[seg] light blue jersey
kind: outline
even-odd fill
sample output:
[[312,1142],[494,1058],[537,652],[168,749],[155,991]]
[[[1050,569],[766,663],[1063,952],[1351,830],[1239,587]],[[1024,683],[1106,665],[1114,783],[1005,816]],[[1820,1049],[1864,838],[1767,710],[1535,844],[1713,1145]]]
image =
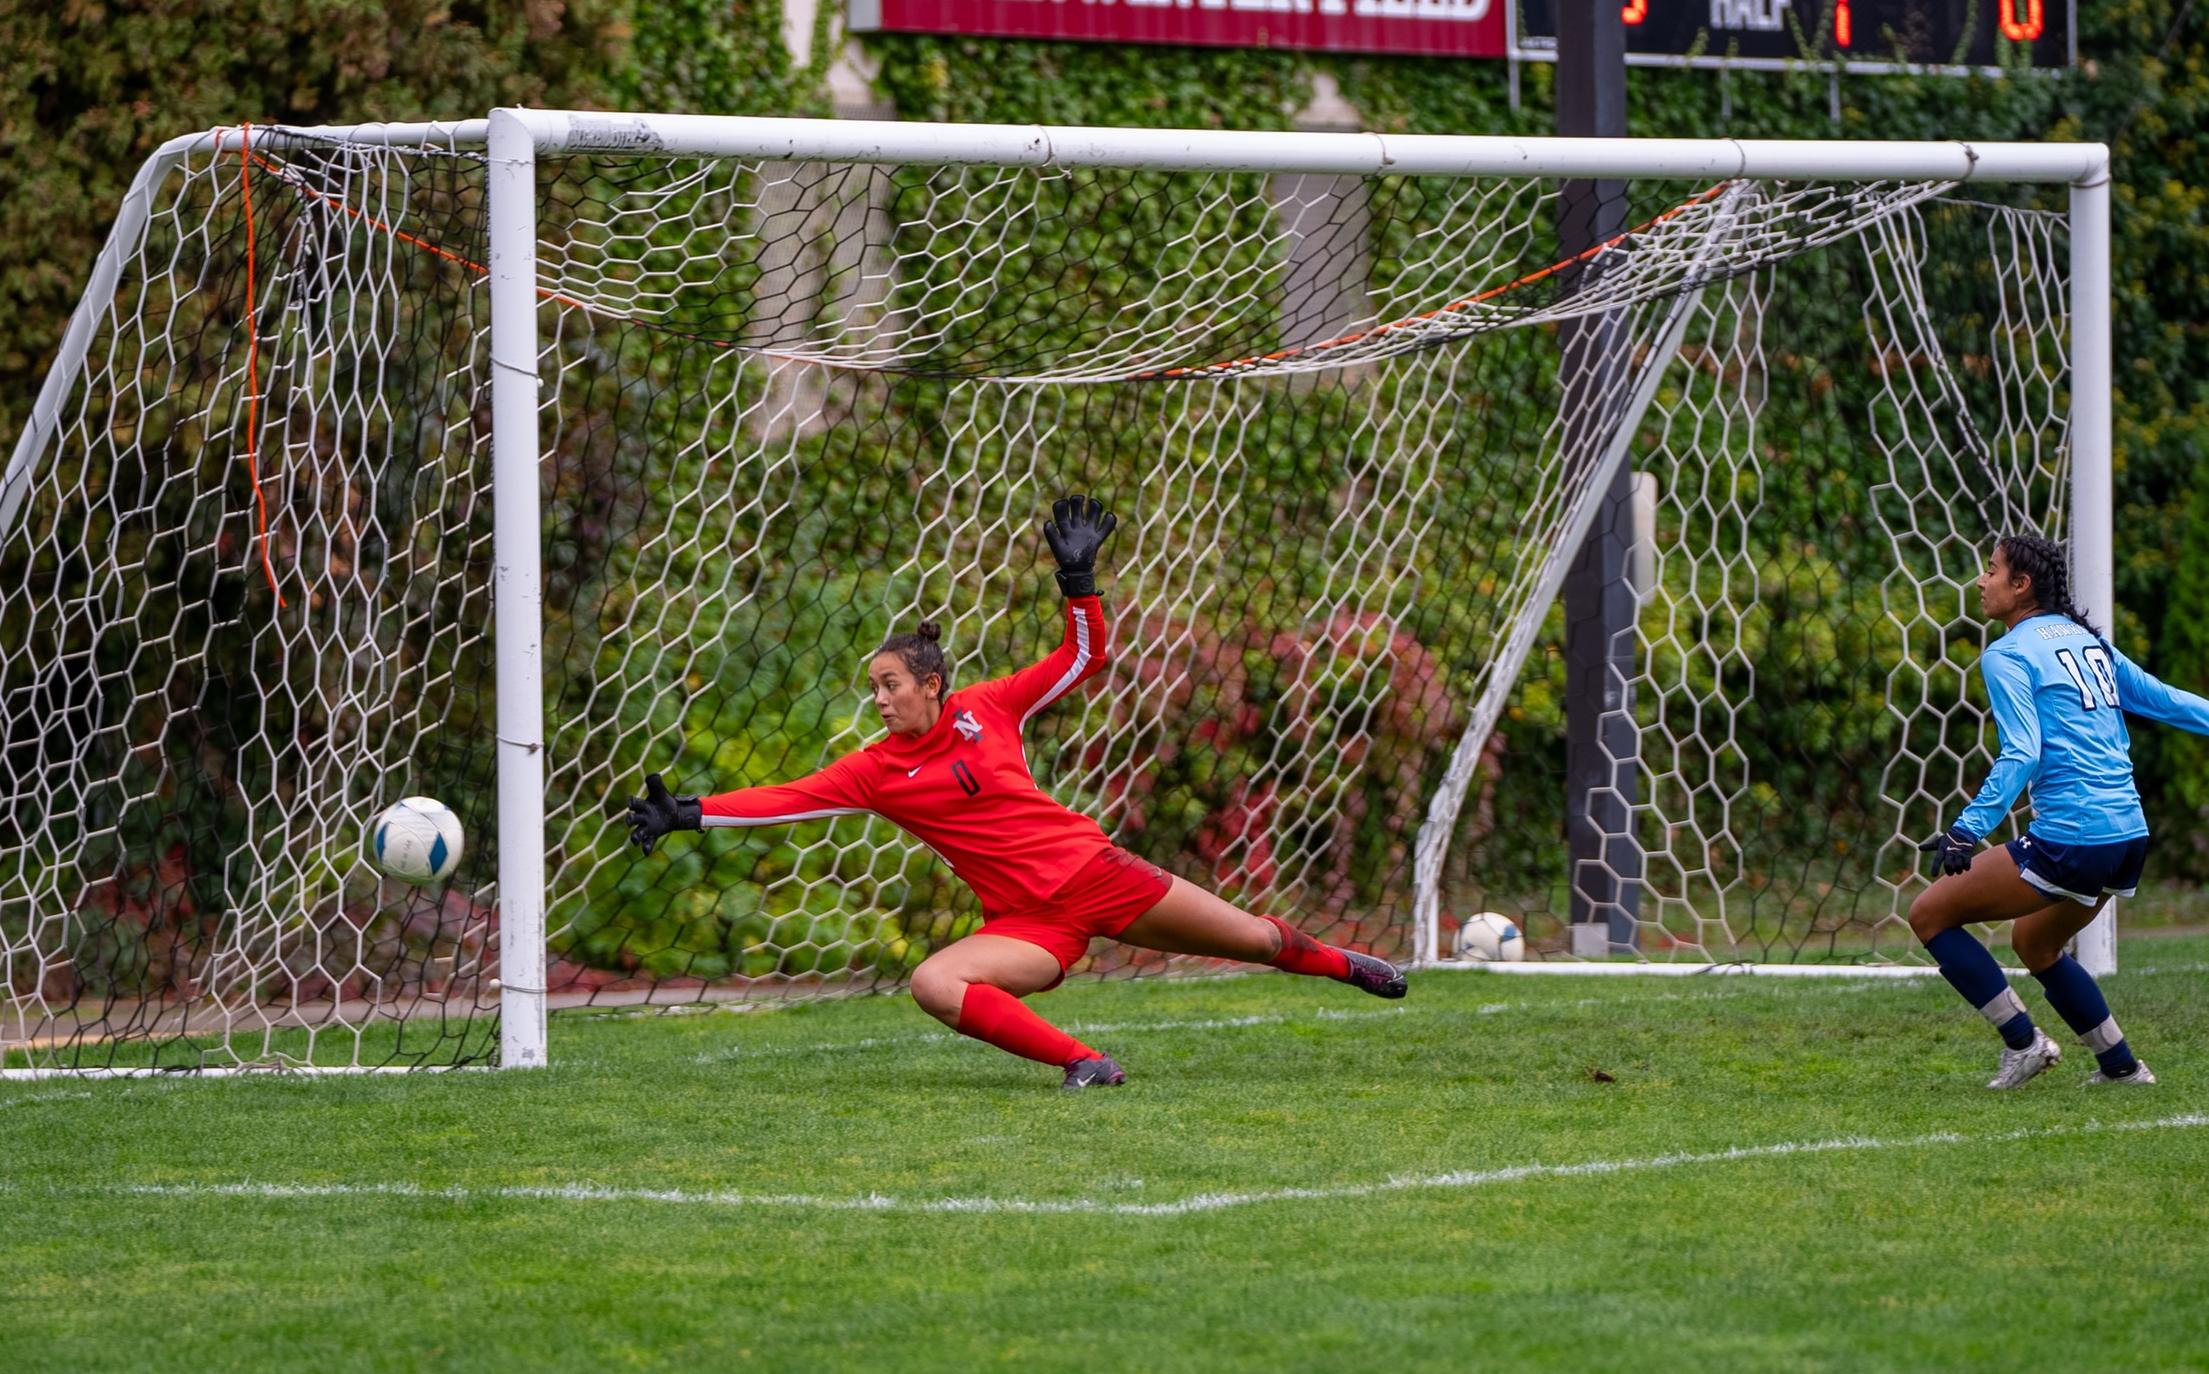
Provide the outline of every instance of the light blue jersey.
[[1987,649],[1979,662],[2000,737],[2000,755],[1980,791],[1957,823],[1961,829],[1982,840],[2006,819],[2020,792],[2030,787],[2033,835],[2059,843],[2110,844],[2149,834],[2134,781],[2125,712],[2209,735],[2209,700],[2166,685],[2065,616],[2042,613],[2020,622]]

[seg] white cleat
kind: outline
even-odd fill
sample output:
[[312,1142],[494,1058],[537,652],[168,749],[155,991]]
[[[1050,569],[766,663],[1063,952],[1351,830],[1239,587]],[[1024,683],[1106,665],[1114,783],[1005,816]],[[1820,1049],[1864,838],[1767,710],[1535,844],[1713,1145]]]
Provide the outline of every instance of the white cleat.
[[2056,1042],[2036,1027],[2032,1044],[2023,1049],[2003,1048],[1998,1073],[1987,1084],[1988,1089],[2005,1090],[2018,1088],[2061,1061],[2062,1053]]
[[2153,1085],[2158,1081],[2143,1061],[2139,1061],[2135,1070],[2131,1074],[2114,1077],[2098,1069],[2085,1081],[2089,1085],[2112,1084],[2121,1085],[2148,1086]]

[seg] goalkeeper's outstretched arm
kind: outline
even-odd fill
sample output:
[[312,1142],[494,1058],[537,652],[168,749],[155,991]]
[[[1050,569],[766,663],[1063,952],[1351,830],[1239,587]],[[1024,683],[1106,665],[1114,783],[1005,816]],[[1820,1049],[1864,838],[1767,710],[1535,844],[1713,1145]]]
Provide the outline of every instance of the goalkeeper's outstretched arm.
[[[1057,562],[1057,580],[1066,598],[1067,635],[1058,649],[1034,666],[974,689],[973,702],[989,701],[1020,723],[1105,667],[1106,627],[1096,588],[1095,558],[1117,521],[1096,499],[1078,494],[1056,502],[1043,531]],[[706,797],[670,794],[659,774],[647,775],[645,795],[626,801],[630,837],[648,856],[661,837],[678,830],[783,824],[875,811],[883,764],[869,756],[872,745],[808,777],[789,783],[748,788]],[[948,669],[936,644],[937,628],[926,622],[913,636],[892,636],[870,667],[877,705],[894,737],[924,738],[939,720],[948,688]]]
[[785,824],[867,812],[871,809],[866,764],[855,754],[805,778],[788,783],[747,788],[707,797],[669,794],[659,773],[646,776],[646,795],[628,802],[630,837],[648,856],[659,839],[676,830]]
[[1057,501],[1043,531],[1057,563],[1056,578],[1065,597],[1065,634],[1059,647],[1039,662],[1000,679],[979,685],[979,690],[1021,724],[1105,668],[1108,661],[1108,629],[1096,588],[1095,555],[1118,522],[1097,499],[1082,494]]

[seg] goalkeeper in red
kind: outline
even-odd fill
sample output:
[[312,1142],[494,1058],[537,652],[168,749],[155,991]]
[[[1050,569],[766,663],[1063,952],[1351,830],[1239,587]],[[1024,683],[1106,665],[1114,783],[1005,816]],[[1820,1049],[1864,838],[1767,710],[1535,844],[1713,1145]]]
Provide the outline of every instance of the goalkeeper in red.
[[1125,1074],[1109,1055],[1050,1025],[1019,999],[1055,987],[1097,936],[1165,952],[1241,960],[1344,982],[1385,999],[1405,996],[1404,975],[1377,957],[1321,945],[1277,917],[1249,913],[1114,846],[1097,823],[1052,800],[1034,781],[1020,738],[1027,721],[1101,671],[1106,663],[1106,623],[1095,585],[1095,555],[1117,522],[1094,498],[1076,496],[1057,502],[1045,530],[1066,602],[1066,640],[1045,660],[1005,677],[953,690],[934,624],[890,637],[868,666],[873,699],[889,735],[801,780],[702,797],[669,795],[658,774],[646,778],[646,796],[628,801],[630,836],[648,855],[658,839],[675,830],[770,825],[871,812],[893,822],[932,848],[981,898],[981,929],[932,954],[913,973],[910,990],[923,1009],[960,1033],[1064,1070],[1066,1089],[1121,1084]]

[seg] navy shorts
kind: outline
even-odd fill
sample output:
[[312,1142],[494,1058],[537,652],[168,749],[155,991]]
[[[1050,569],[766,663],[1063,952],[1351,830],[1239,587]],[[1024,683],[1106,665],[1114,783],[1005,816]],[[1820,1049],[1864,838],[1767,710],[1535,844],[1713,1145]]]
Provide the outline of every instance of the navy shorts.
[[2048,894],[2092,906],[2105,894],[2132,897],[2141,878],[2150,842],[2148,837],[2101,844],[2051,842],[2029,833],[2005,845],[2026,882]]

